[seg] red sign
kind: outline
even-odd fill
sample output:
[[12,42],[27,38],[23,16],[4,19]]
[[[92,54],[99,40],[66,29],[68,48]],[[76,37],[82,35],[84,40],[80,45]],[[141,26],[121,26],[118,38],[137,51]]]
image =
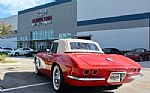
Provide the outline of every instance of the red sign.
[[32,22],[32,26],[34,26],[38,25],[39,26],[43,24],[48,24],[52,22],[52,16],[45,16],[47,17],[42,17],[33,19]]
[[32,23],[38,23],[39,22],[52,20],[52,16],[46,16],[48,17],[43,17],[34,19],[33,18]]

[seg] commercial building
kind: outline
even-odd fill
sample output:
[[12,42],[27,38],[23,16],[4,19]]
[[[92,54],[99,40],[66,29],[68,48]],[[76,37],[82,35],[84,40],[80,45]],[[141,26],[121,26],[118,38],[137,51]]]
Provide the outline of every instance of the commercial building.
[[42,49],[49,48],[51,44],[51,40],[52,41],[56,39],[67,38],[74,38],[91,39],[100,43],[102,48],[114,47],[123,50],[130,50],[134,48],[145,48],[149,50],[150,50],[150,5],[149,7],[150,1],[148,0],[143,0],[145,1],[137,0],[124,0],[126,1],[120,0],[57,0],[54,2],[21,11],[18,14],[18,47],[30,47],[34,49]]
[[18,19],[18,27],[19,31],[18,42],[18,47],[30,47],[34,49],[42,49],[49,48],[52,40],[60,38],[65,38],[72,37],[75,33],[76,35],[77,18],[77,14],[76,1],[68,0],[58,0],[58,1],[39,6],[19,12]]

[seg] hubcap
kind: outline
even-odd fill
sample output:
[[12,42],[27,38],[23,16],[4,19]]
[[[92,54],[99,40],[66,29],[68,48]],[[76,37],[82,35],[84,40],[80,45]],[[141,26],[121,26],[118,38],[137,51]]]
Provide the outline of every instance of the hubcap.
[[53,72],[53,85],[55,90],[58,90],[60,86],[60,70],[58,66],[55,66]]

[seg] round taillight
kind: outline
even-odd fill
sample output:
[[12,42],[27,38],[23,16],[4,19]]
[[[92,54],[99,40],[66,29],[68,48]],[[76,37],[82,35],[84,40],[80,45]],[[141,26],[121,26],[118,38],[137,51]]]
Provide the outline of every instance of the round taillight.
[[98,74],[98,70],[93,70],[93,75],[97,75]]
[[138,69],[138,71],[139,73],[141,69]]
[[136,69],[134,69],[134,72],[136,72]]
[[90,70],[84,70],[83,73],[84,75],[88,75],[90,72]]

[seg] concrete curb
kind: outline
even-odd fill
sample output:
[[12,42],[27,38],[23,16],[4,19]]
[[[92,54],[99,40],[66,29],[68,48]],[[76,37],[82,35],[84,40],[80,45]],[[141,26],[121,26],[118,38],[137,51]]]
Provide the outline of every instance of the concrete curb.
[[15,65],[21,65],[21,62],[17,62],[15,63],[0,63],[0,66],[4,66]]

